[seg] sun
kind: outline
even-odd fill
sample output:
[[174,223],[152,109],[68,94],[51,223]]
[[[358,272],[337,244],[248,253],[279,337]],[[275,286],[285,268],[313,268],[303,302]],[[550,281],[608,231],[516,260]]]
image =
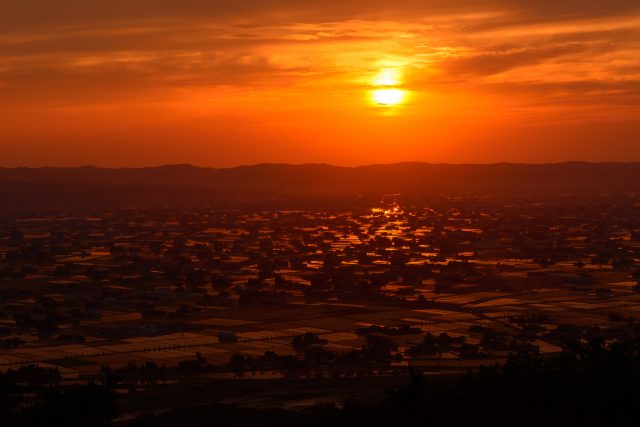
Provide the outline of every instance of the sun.
[[392,106],[397,105],[402,103],[405,97],[405,91],[398,89],[379,89],[373,91],[373,98],[376,103],[380,105],[387,106]]
[[380,106],[390,107],[391,106],[396,106],[404,102],[406,97],[406,91],[400,88],[402,85],[402,74],[401,70],[395,67],[381,69],[372,79],[371,82],[372,86],[377,87],[371,92],[372,102]]

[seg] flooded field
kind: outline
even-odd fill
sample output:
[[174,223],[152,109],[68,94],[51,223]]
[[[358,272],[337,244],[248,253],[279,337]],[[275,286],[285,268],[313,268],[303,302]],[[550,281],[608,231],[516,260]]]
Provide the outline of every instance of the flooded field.
[[511,353],[525,349],[543,354],[557,353],[569,343],[597,337],[610,341],[636,336],[640,314],[640,224],[637,204],[627,199],[606,205],[589,200],[553,202],[454,200],[447,205],[424,206],[386,200],[382,204],[357,211],[323,210],[232,211],[156,209],[116,210],[75,215],[59,214],[4,218],[0,226],[0,370],[35,364],[57,368],[66,381],[80,381],[97,376],[106,365],[116,370],[134,363],[170,367],[194,360],[211,367],[209,375],[233,378],[271,378],[292,375],[329,375],[336,370],[377,375],[413,368],[432,374],[465,372],[474,367],[504,360]]

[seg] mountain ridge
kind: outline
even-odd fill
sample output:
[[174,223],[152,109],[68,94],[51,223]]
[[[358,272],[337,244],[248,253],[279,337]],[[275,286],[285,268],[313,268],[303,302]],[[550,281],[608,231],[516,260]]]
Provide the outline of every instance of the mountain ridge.
[[640,192],[640,163],[600,163],[574,162],[539,164],[500,163],[492,164],[438,164],[414,162],[347,167],[324,164],[304,164],[300,165],[268,163],[227,168],[204,168],[185,164],[138,168],[102,168],[91,166],[68,168],[0,168],[0,196],[5,202],[16,206],[57,203],[110,203],[116,205],[203,203],[240,200],[265,200],[301,197],[367,195],[398,193],[409,196],[531,194],[544,195]]

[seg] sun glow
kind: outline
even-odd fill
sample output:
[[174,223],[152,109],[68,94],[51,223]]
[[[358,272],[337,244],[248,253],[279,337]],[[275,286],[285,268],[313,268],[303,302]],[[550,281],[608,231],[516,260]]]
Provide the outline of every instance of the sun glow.
[[376,86],[398,86],[401,82],[401,75],[399,70],[395,68],[388,68],[381,70],[372,83]]
[[380,105],[391,106],[401,104],[405,97],[405,91],[398,89],[380,89],[373,91],[373,98],[376,103]]
[[396,106],[400,104],[405,100],[406,91],[398,87],[402,85],[402,74],[399,68],[385,68],[380,70],[378,74],[372,79],[372,85],[378,88],[371,92],[373,102],[378,105],[383,106]]

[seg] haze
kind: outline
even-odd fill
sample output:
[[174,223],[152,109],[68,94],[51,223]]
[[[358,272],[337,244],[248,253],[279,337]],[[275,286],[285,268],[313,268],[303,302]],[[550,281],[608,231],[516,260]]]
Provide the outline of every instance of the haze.
[[111,167],[185,163],[219,167],[268,162],[351,165],[413,161],[460,163],[594,161],[640,161],[640,3],[636,0],[593,1],[503,0],[416,1],[406,0],[391,2],[373,0],[308,2],[285,0],[204,1],[2,0],[0,19],[0,160],[2,166],[72,166],[88,164]]

